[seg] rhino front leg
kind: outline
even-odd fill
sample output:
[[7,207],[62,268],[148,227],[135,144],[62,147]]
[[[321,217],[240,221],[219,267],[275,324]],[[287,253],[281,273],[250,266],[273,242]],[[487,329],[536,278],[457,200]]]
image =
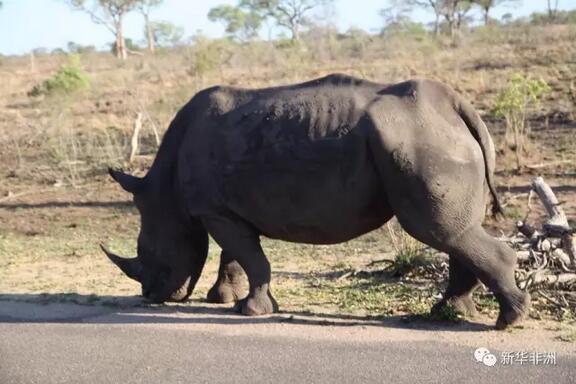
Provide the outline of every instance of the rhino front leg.
[[222,251],[220,258],[220,263],[217,280],[207,294],[207,301],[211,303],[229,303],[237,301],[244,296],[245,291],[243,282],[244,276],[244,271],[236,259],[228,252]]
[[233,255],[246,274],[249,282],[249,291],[248,296],[238,302],[235,306],[235,310],[245,315],[252,316],[269,314],[278,311],[278,306],[269,289],[271,277],[271,271],[269,262],[262,249],[260,243],[259,234],[247,223],[241,219],[221,216],[203,219],[205,226],[218,244],[222,247],[224,253]]

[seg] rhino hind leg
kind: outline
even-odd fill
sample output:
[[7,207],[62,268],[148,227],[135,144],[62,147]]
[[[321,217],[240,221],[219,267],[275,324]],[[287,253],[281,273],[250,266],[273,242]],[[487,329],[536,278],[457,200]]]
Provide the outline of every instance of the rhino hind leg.
[[[457,236],[448,238],[443,241],[436,238],[431,240],[430,233],[424,229],[415,231],[413,229],[408,231],[411,235],[433,247],[449,253],[458,263],[451,263],[451,268],[457,265],[451,273],[453,279],[457,280],[456,274],[461,274],[464,269],[472,273],[493,292],[499,304],[500,312],[496,324],[496,329],[504,329],[521,321],[527,313],[530,305],[530,295],[517,287],[515,280],[514,273],[516,262],[516,254],[508,245],[495,239],[486,233],[479,223]],[[459,279],[458,284],[449,285],[451,291],[446,296],[456,304],[469,310],[473,304],[470,295],[475,286],[472,286],[473,279]],[[467,281],[470,288],[469,294],[464,294]],[[457,287],[461,291],[454,291]]]
[[217,216],[204,220],[204,224],[217,243],[221,246],[224,252],[234,255],[238,263],[247,275],[249,284],[249,291],[246,297],[237,302],[234,308],[239,313],[249,316],[256,316],[270,314],[278,311],[278,306],[269,289],[271,277],[271,271],[270,264],[260,245],[259,235],[251,226],[240,219],[226,216]]
[[530,295],[517,287],[514,275],[516,260],[516,254],[508,245],[495,239],[486,233],[482,227],[478,225],[458,238],[457,243],[452,245],[456,250],[459,262],[470,268],[473,272],[494,294],[500,306],[500,312],[496,324],[496,329],[504,329],[521,321],[527,313],[530,306]]
[[[469,311],[474,307],[470,295],[475,286],[472,274],[493,292],[499,304],[500,310],[496,328],[503,329],[520,321],[528,313],[530,298],[529,294],[519,289],[516,284],[514,274],[516,263],[516,254],[509,246],[487,234],[481,225],[484,213],[484,195],[476,191],[482,191],[482,180],[477,181],[470,179],[470,183],[478,182],[479,186],[461,189],[456,185],[451,188],[454,193],[444,195],[435,195],[435,190],[428,184],[417,184],[414,188],[387,194],[399,222],[408,233],[420,241],[434,248],[448,253],[455,262],[451,263],[451,279],[446,297],[459,306]],[[415,186],[405,179],[391,179],[397,185]],[[441,308],[445,303],[440,303],[435,309]]]
[[442,311],[448,304],[467,317],[475,317],[477,313],[476,307],[472,298],[473,293],[480,283],[476,275],[471,271],[459,262],[455,256],[451,255],[449,259],[449,281],[444,296],[432,309],[432,313],[437,313]]
[[223,304],[237,301],[244,296],[245,290],[243,282],[244,278],[244,271],[236,259],[232,257],[230,253],[223,251],[221,254],[220,263],[217,280],[207,294],[207,302]]

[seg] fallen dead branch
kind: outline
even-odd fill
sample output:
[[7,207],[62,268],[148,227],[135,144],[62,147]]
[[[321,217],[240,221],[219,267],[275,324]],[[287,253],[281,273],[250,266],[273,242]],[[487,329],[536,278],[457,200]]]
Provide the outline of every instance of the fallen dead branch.
[[560,161],[556,161],[547,163],[541,163],[535,164],[525,165],[525,167],[532,170],[536,170],[545,168],[559,166],[557,165],[569,164],[573,161],[571,160],[558,160]]
[[[576,293],[570,291],[576,284],[576,266],[574,234],[575,230],[570,227],[564,211],[553,191],[540,176],[532,181],[532,190],[528,198],[527,216],[517,223],[518,235],[505,239],[517,252],[518,269],[516,273],[519,285],[523,289],[537,292],[549,302],[561,310],[576,311]],[[537,195],[545,209],[548,217],[539,229],[528,222],[528,217],[532,211],[531,203],[533,192]]]
[[535,285],[555,286],[560,285],[570,285],[576,282],[576,273],[569,273],[555,274],[549,273],[551,274],[537,274],[533,275],[532,284]]
[[131,164],[134,160],[134,159],[138,152],[139,144],[139,138],[140,132],[142,128],[142,121],[143,115],[139,112],[136,116],[134,123],[133,133],[131,140],[131,149],[128,160]]

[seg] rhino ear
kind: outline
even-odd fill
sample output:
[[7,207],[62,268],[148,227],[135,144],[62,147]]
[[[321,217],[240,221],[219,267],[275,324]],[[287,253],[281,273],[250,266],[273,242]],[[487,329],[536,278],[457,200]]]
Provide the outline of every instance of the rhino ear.
[[127,174],[121,171],[110,168],[109,167],[108,171],[110,175],[115,181],[119,183],[124,190],[133,194],[135,194],[139,192],[143,189],[144,185],[144,179],[140,178]]

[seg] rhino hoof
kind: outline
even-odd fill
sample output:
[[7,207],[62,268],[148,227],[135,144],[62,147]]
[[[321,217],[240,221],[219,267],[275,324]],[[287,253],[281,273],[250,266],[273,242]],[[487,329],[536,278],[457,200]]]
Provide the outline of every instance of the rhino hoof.
[[231,303],[237,301],[242,295],[242,287],[237,285],[233,285],[228,283],[217,283],[208,291],[207,298],[207,302],[212,303],[218,304],[222,304]]
[[274,313],[278,311],[278,306],[274,298],[270,294],[267,296],[262,295],[251,297],[247,297],[237,302],[234,307],[234,311],[243,315],[248,316],[259,316]]
[[432,307],[431,314],[437,314],[442,313],[443,309],[448,306],[450,306],[459,313],[465,317],[470,319],[476,317],[478,314],[477,308],[471,296],[463,296],[461,297],[452,297],[448,299],[443,299],[437,303]]
[[522,297],[514,303],[506,306],[502,308],[498,317],[495,327],[498,330],[503,330],[510,326],[516,325],[522,321],[528,312],[530,305],[530,296],[527,292],[522,292]]

